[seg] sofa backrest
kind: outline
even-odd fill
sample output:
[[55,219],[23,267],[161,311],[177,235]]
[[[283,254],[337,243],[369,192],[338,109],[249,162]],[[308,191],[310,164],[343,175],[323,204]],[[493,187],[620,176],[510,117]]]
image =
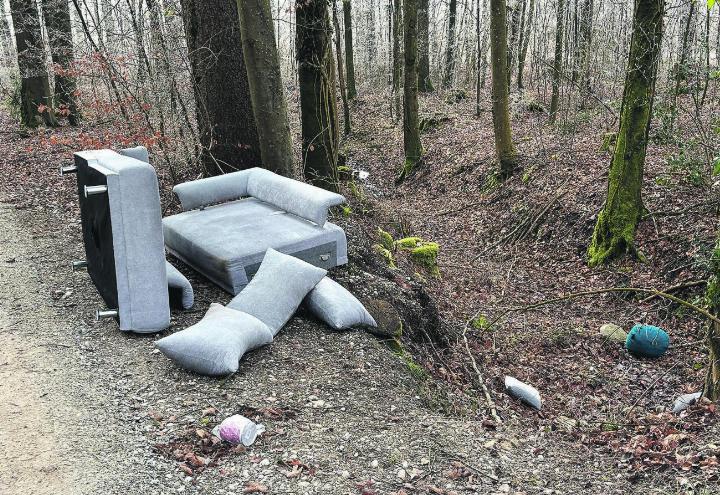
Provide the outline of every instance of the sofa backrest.
[[288,212],[311,221],[320,226],[325,225],[329,207],[344,203],[345,199],[342,195],[276,174],[265,169],[255,168],[249,177],[247,185],[248,195],[276,206]]
[[342,195],[319,188],[306,183],[285,177],[261,168],[249,169],[180,184],[172,188],[180,200],[184,211],[200,208],[205,206],[235,200],[248,195],[322,226],[326,223],[329,208],[343,203],[345,199]]

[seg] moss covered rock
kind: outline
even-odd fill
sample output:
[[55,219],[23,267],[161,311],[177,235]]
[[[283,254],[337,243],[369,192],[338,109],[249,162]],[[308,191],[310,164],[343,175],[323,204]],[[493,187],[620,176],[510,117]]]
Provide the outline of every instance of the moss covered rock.
[[417,264],[434,276],[440,276],[439,268],[437,263],[437,259],[439,250],[439,244],[434,242],[423,242],[420,246],[413,248],[410,252],[411,259]]

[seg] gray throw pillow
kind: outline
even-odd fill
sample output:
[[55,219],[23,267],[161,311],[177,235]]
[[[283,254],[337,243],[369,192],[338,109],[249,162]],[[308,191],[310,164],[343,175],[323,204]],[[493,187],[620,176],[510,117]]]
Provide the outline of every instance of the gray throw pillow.
[[342,286],[328,277],[324,277],[310,292],[305,299],[305,304],[312,314],[331,327],[338,330],[347,329],[357,326],[377,327],[376,322],[358,299]]
[[169,358],[181,367],[200,374],[213,376],[228,375],[237,371],[240,358],[247,352],[272,342],[273,334],[265,324],[251,315],[213,303],[202,320],[194,325],[155,342],[156,346]]
[[270,248],[266,252],[263,260],[256,274],[247,286],[236,296],[230,302],[227,307],[251,314],[263,322],[271,329],[272,333],[276,335],[292,316],[306,295],[327,274],[326,270],[314,266],[297,258],[281,253]]

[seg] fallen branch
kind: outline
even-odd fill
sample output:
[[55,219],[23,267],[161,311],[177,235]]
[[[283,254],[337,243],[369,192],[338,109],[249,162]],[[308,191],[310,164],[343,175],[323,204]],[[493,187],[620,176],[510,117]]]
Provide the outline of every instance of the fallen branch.
[[658,297],[662,297],[687,307],[704,316],[714,322],[720,325],[720,318],[713,315],[706,310],[685,300],[672,295],[665,292],[654,289],[633,287],[613,287],[602,289],[578,292],[529,304],[528,305],[518,306],[507,309],[498,316],[488,323],[485,329],[491,328],[507,315],[514,312],[525,311],[571,299],[593,295],[616,292],[633,292],[648,293]]
[[[684,289],[698,286],[707,284],[708,280],[698,280],[700,281],[695,281],[683,283],[668,287],[662,291],[667,293]],[[641,300],[640,303],[646,303],[655,298],[659,295],[651,295]]]
[[497,412],[496,407],[487,387],[483,376],[471,351],[467,337],[467,332],[473,319],[477,317],[477,313],[474,317],[467,321],[462,333],[465,349],[470,359],[473,368],[476,374],[476,377],[481,388],[491,415],[498,424],[503,423]]

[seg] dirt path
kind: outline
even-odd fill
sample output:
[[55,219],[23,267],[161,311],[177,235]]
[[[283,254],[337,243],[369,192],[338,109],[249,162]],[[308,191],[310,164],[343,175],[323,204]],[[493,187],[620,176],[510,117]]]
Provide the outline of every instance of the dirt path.
[[39,344],[33,331],[39,319],[46,319],[48,315],[42,306],[32,310],[27,302],[31,295],[24,283],[29,273],[21,244],[24,239],[18,234],[10,207],[0,204],[0,333],[2,340],[0,347],[0,464],[0,493],[9,494],[19,493],[38,494],[75,493],[72,482],[74,466],[63,457],[61,446],[66,436],[69,425],[58,417],[52,403],[62,396],[52,385],[54,380],[50,377],[56,370],[50,357],[52,350]]

